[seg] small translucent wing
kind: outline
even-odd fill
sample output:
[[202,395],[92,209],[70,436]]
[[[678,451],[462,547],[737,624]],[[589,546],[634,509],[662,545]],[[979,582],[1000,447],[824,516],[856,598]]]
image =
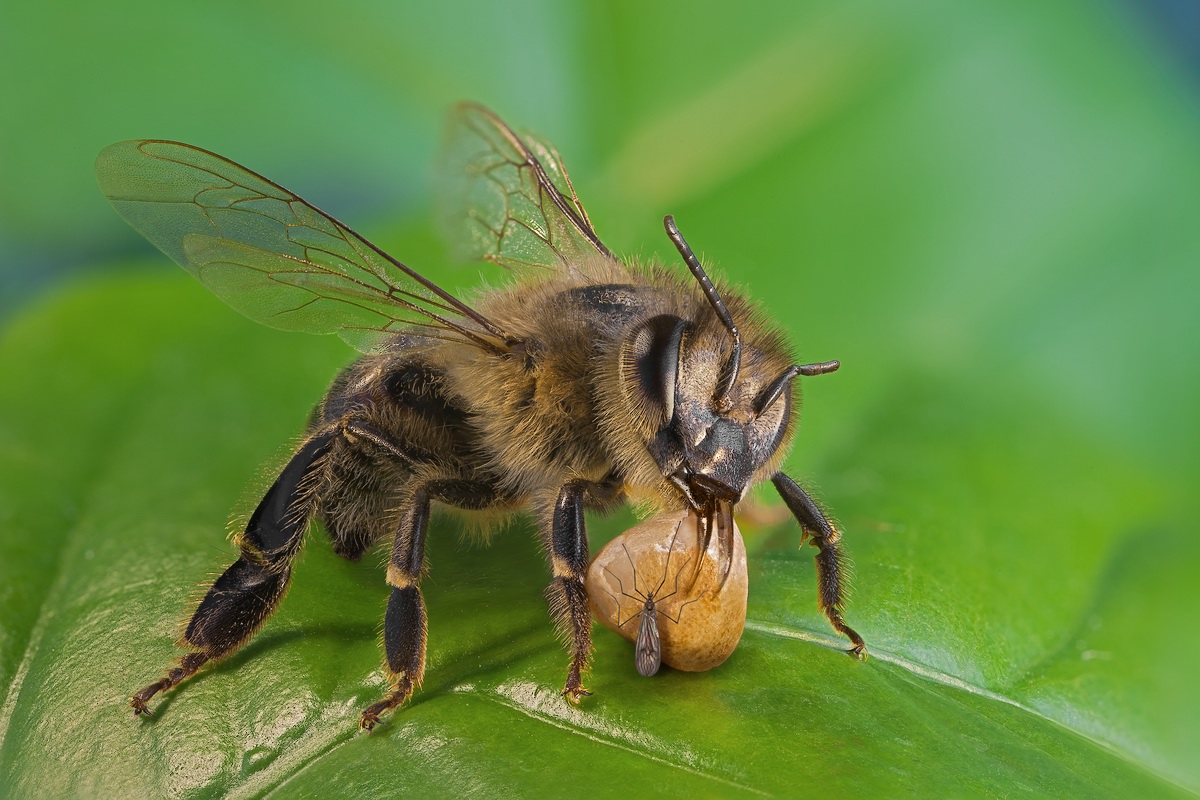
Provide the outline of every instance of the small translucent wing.
[[649,677],[655,675],[660,668],[661,660],[661,642],[657,619],[657,612],[650,609],[644,609],[641,613],[639,628],[635,644],[635,664],[638,671],[642,676]]
[[475,104],[460,104],[450,118],[438,181],[443,228],[462,258],[495,262],[514,269],[534,268],[587,274],[587,265],[596,261],[597,255],[613,260],[613,255],[598,238],[574,190],[558,152],[550,144],[530,135],[518,136],[490,111]]
[[335,333],[364,353],[385,345],[402,328],[419,326],[428,337],[466,340],[488,350],[504,350],[507,336],[495,325],[422,276],[388,256],[346,226],[281,187],[251,171],[208,151],[176,142],[147,140],[119,142],[101,151],[95,166],[100,187],[115,208],[133,227],[235,309],[269,327],[313,333]]

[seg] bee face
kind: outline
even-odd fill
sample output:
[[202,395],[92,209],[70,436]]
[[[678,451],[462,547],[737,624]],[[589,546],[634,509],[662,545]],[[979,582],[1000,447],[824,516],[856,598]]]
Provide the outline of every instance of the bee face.
[[837,362],[803,366],[794,365],[781,338],[742,301],[731,296],[731,305],[754,332],[746,345],[733,315],[669,215],[663,224],[703,293],[703,302],[648,318],[631,327],[620,349],[619,376],[628,417],[661,476],[664,496],[677,496],[685,505],[710,517],[717,511],[724,520],[723,530],[730,531],[732,509],[749,487],[777,467],[791,428],[791,383],[797,374],[819,374],[837,369]]
[[[761,467],[771,459],[784,440],[789,424],[790,391],[782,392],[769,408],[757,409],[754,402],[763,387],[760,372],[746,368],[727,400],[728,408],[722,409],[719,392],[721,376],[727,362],[721,349],[697,336],[684,338],[677,383],[673,432],[681,446],[683,459],[672,474],[672,483],[688,486],[689,501],[695,509],[710,506],[715,501],[734,503],[739,501]],[[743,353],[743,361],[758,360],[759,353]]]
[[647,448],[664,478],[691,508],[700,510],[738,502],[763,466],[769,462],[787,438],[791,415],[790,381],[795,373],[787,369],[774,381],[774,364],[787,362],[752,347],[740,355],[745,368],[726,396],[721,394],[730,359],[729,335],[723,328],[702,325],[670,314],[653,317],[634,329],[624,345],[622,357],[624,379],[629,385],[625,396],[633,400],[631,414],[642,422]]

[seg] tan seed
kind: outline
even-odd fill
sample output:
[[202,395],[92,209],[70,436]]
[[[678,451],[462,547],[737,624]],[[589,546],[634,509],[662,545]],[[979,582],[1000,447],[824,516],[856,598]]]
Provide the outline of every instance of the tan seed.
[[738,645],[745,624],[748,586],[745,545],[737,525],[733,524],[733,553],[728,575],[722,585],[718,561],[718,536],[714,533],[706,551],[700,552],[702,523],[693,512],[664,514],[647,520],[619,535],[599,552],[588,569],[586,581],[593,614],[599,621],[631,642],[636,642],[647,598],[654,601],[663,662],[682,671],[705,671],[723,663]]

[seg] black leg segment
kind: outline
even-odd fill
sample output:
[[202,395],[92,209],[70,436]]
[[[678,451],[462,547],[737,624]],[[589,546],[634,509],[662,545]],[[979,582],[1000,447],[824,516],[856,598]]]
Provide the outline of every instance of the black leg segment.
[[189,622],[182,641],[185,645],[197,649],[210,658],[216,659],[234,651],[260,628],[273,612],[286,591],[290,581],[290,564],[271,565],[249,561],[243,556],[227,569],[212,585]]
[[380,716],[405,702],[423,679],[427,632],[426,613],[419,587],[419,580],[424,568],[424,545],[430,512],[430,492],[428,487],[421,487],[415,491],[401,518],[395,537],[387,573],[387,580],[392,587],[385,616],[383,635],[387,670],[391,677],[392,687],[387,697],[365,709],[360,718],[360,729],[371,731],[380,720]]
[[360,719],[360,728],[370,731],[378,724],[382,715],[407,701],[424,677],[427,638],[427,618],[419,583],[425,567],[424,546],[430,514],[431,500],[435,499],[462,508],[487,508],[496,501],[496,491],[485,483],[464,479],[434,480],[416,489],[401,516],[388,565],[387,580],[392,587],[385,617],[383,636],[387,670],[391,677],[392,687],[387,697],[365,709]]
[[312,487],[337,432],[325,431],[310,438],[290,460],[253,513],[245,531],[236,539],[242,554],[211,586],[190,620],[180,644],[193,650],[169,670],[165,678],[144,688],[131,698],[131,705],[137,714],[148,713],[147,701],[160,692],[168,690],[192,675],[206,662],[222,658],[239,649],[273,614],[288,587],[291,561],[299,550],[313,509]]
[[315,475],[338,435],[337,431],[327,431],[310,438],[290,460],[253,513],[245,531],[237,540],[243,549],[259,553],[264,561],[277,562],[291,558],[300,547],[308,522],[311,490]]
[[338,433],[330,431],[313,437],[294,455],[253,513],[245,531],[236,540],[241,549],[241,557],[220,576],[207,593],[188,625],[182,642],[203,652],[211,659],[218,659],[234,651],[252,636],[273,613],[288,586],[291,562],[301,547],[312,509],[311,490],[315,475]]
[[423,678],[427,631],[426,611],[419,587],[414,584],[403,588],[393,587],[389,598],[384,627],[384,643],[387,659],[387,670],[392,674],[392,689],[386,698],[373,704],[363,711],[360,720],[360,728],[369,732],[379,723],[381,715],[404,703],[412,694]]
[[571,659],[563,694],[571,702],[578,703],[582,697],[591,694],[582,685],[582,673],[586,670],[591,651],[591,618],[586,590],[583,580],[588,566],[589,553],[584,520],[584,498],[591,483],[584,481],[572,481],[563,487],[553,509],[549,533],[550,553],[554,579],[547,591],[551,612],[564,636],[569,642]]
[[841,535],[807,493],[797,483],[784,473],[779,472],[771,480],[787,506],[819,551],[815,559],[818,584],[818,601],[821,609],[833,627],[848,638],[854,645],[847,652],[860,658],[865,658],[865,644],[861,636],[846,624],[842,616],[845,601],[842,587],[847,569],[846,560],[840,546]]

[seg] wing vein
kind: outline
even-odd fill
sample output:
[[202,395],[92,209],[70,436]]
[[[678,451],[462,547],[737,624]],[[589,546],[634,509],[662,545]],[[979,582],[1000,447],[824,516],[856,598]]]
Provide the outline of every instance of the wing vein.
[[286,329],[338,334],[366,353],[387,346],[402,326],[421,323],[422,330],[440,330],[449,335],[438,338],[468,343],[490,353],[507,354],[516,340],[499,325],[360,236],[357,232],[270,180],[208,150],[165,140],[143,140],[114,144],[97,158],[97,176],[104,193],[130,224],[232,306],[258,322]]

